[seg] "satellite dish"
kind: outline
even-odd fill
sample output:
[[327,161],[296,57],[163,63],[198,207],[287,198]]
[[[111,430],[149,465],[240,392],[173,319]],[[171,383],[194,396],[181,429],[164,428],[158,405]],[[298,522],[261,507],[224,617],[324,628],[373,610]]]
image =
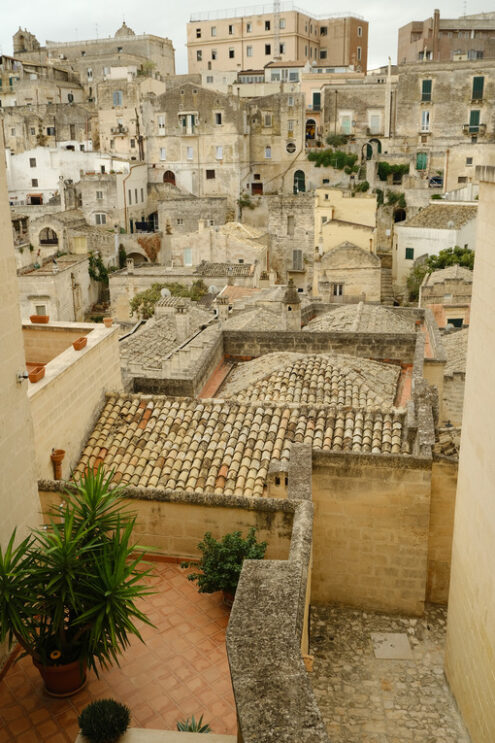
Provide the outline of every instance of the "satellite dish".
[[208,293],[213,294],[217,294],[218,292],[218,290],[216,286],[214,285],[210,285],[208,288]]
[[167,288],[162,288],[160,292],[162,298],[170,297],[171,295],[171,293],[169,289]]

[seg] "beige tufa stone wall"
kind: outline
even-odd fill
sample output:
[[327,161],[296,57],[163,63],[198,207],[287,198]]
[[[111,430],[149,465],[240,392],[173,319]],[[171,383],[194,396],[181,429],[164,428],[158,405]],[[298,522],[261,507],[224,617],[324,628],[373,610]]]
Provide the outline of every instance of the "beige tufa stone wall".
[[427,600],[433,603],[446,604],[448,599],[451,563],[451,559],[458,463],[445,458],[441,461],[434,461],[432,466],[430,515],[428,553]]
[[37,478],[53,478],[53,469],[50,457],[52,448],[65,450],[66,454],[62,464],[62,476],[68,477],[72,468],[76,465],[83,445],[92,428],[106,393],[122,390],[119,349],[116,329],[107,329],[102,326],[86,325],[88,329],[95,328],[88,335],[87,347],[77,353],[71,346],[47,363],[44,378],[35,384],[29,383],[28,395],[34,427],[36,474]]
[[313,460],[313,499],[315,506],[313,545],[312,603],[325,604],[332,602],[375,610],[422,615],[424,607],[426,587],[431,476],[429,461],[402,457],[385,457],[315,454]]
[[448,679],[473,743],[486,743],[495,739],[495,572],[494,568],[495,522],[495,441],[493,435],[493,420],[495,412],[495,391],[491,372],[495,362],[495,328],[493,322],[495,299],[493,288],[495,280],[495,257],[493,242],[495,227],[495,167],[479,168],[480,193],[470,332],[467,361],[466,383],[454,533],[445,668]]

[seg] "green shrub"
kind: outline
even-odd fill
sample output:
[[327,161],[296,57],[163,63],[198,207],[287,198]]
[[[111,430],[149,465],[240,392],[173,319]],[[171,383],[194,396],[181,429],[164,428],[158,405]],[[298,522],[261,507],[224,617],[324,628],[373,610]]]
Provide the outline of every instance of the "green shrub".
[[130,710],[124,705],[112,699],[102,699],[91,703],[84,708],[81,714],[78,718],[78,722],[81,729],[81,733],[93,743],[112,743],[117,740],[127,729],[130,721]]
[[377,173],[378,171],[378,176],[381,181],[386,181],[389,175],[391,174],[395,176],[399,175],[401,177],[409,172],[409,164],[396,164],[392,165],[385,161],[382,161],[378,163]]
[[207,723],[203,724],[203,715],[196,721],[193,714],[192,717],[185,720],[177,722],[177,730],[183,732],[206,733],[211,733],[211,728]]
[[309,161],[314,162],[315,167],[332,167],[339,170],[343,170],[345,167],[350,168],[350,172],[357,172],[357,165],[356,167],[356,171],[354,170],[356,162],[359,157],[355,154],[348,154],[342,151],[329,148],[319,151],[310,151],[307,156]]
[[327,137],[326,142],[332,147],[336,147],[341,146],[347,144],[349,137],[348,135],[338,134],[340,135],[334,134],[336,135],[331,135]]
[[119,244],[118,255],[118,259],[119,269],[122,269],[126,267],[127,254],[125,248],[122,244]]
[[356,184],[355,189],[356,192],[367,192],[369,189],[370,185],[368,181],[363,181],[363,182]]
[[170,290],[172,296],[189,298],[196,302],[207,293],[208,289],[201,278],[193,283],[191,287],[186,286],[176,282],[170,283],[154,283],[150,288],[135,295],[130,302],[131,316],[139,312],[144,319],[149,319],[154,314],[154,306],[161,297],[161,289],[166,288]]
[[384,202],[384,193],[382,189],[381,189],[376,188],[375,191],[377,199],[377,206],[381,206]]
[[266,550],[267,542],[257,543],[254,526],[249,531],[247,537],[243,538],[240,531],[229,533],[225,535],[218,541],[212,537],[210,532],[205,533],[202,541],[197,545],[202,555],[199,563],[187,562],[182,563],[182,567],[195,567],[199,571],[188,575],[188,579],[197,583],[199,592],[204,593],[211,593],[222,590],[235,595],[244,559],[263,559]]

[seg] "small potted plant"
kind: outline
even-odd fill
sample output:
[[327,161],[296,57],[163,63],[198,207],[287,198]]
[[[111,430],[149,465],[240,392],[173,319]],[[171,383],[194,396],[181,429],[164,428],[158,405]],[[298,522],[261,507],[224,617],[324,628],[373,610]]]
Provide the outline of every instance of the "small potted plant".
[[115,743],[126,731],[128,727],[130,719],[130,711],[128,707],[112,699],[101,699],[93,702],[86,706],[78,718],[78,723],[80,727],[82,735],[91,743]]
[[181,721],[177,722],[177,730],[181,732],[202,733],[210,733],[211,731],[209,724],[203,722],[203,714],[197,721],[193,714],[192,717]]
[[35,324],[45,324],[49,323],[49,316],[47,315],[41,315],[35,314],[30,316],[30,321]]
[[111,317],[104,317],[103,320],[105,327],[109,328],[112,327],[113,322],[113,318]]
[[75,351],[78,351],[85,347],[87,343],[87,337],[85,336],[81,336],[72,343],[73,347]]
[[263,559],[267,546],[267,542],[256,542],[256,531],[253,526],[245,539],[239,531],[226,534],[219,540],[214,539],[210,532],[205,533],[202,541],[197,546],[202,555],[198,563],[192,562],[184,562],[180,565],[186,568],[193,567],[199,571],[188,574],[188,579],[197,583],[199,592],[204,593],[223,592],[224,602],[227,606],[232,606],[244,559]]

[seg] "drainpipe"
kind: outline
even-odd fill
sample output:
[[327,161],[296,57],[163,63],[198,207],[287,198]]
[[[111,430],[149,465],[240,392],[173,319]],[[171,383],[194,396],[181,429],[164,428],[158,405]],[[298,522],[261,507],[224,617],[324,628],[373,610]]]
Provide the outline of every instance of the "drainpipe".
[[335,90],[335,105],[334,124],[334,135],[338,134],[337,133],[337,108],[338,96],[338,92],[339,91]]

